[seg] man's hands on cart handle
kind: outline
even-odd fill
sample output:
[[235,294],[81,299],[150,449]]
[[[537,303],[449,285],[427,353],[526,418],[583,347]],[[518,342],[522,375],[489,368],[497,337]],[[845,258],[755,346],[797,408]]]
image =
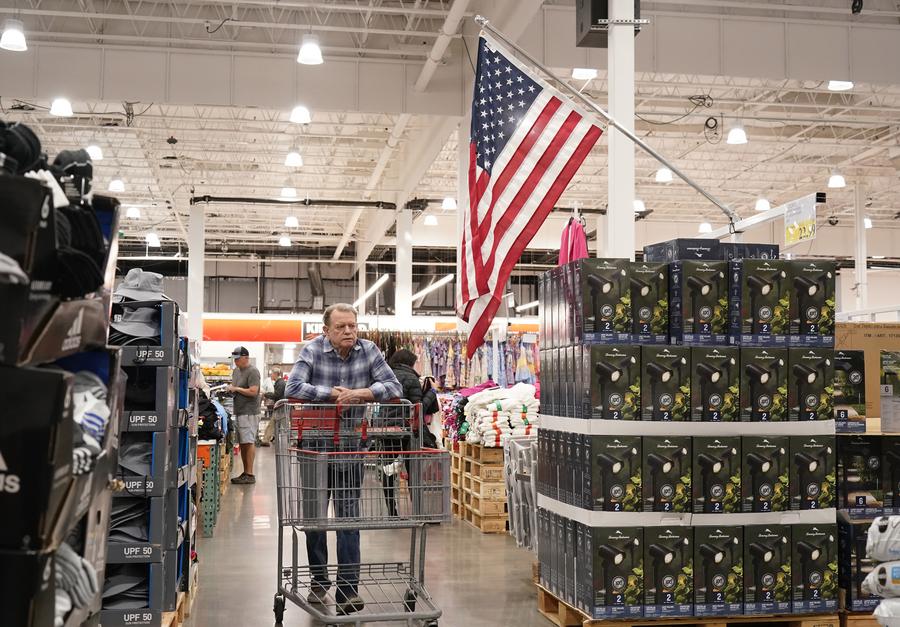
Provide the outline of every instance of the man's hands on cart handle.
[[375,398],[372,392],[369,388],[350,389],[343,387],[337,386],[332,388],[331,395],[331,399],[337,403],[346,405],[359,404],[367,402],[373,402]]

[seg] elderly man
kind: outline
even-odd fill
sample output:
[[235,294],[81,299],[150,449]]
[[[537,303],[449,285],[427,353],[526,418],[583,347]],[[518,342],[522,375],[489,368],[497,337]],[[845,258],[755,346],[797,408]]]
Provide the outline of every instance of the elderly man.
[[[349,405],[400,398],[403,389],[375,343],[357,338],[357,311],[349,304],[335,304],[326,309],[323,316],[324,327],[323,334],[305,346],[301,351],[288,380],[286,391],[288,397],[315,402]],[[358,593],[360,554],[359,530],[342,530],[337,532],[338,571],[336,600],[338,615],[360,611],[365,604]],[[329,488],[333,494],[336,515],[352,517],[359,507],[358,498],[362,478],[361,469],[349,463],[346,467],[329,473]],[[309,598],[309,603],[323,603],[332,584],[327,574],[328,554],[326,534],[321,531],[307,531],[307,552],[313,578]],[[329,438],[312,445],[327,451],[333,440]]]

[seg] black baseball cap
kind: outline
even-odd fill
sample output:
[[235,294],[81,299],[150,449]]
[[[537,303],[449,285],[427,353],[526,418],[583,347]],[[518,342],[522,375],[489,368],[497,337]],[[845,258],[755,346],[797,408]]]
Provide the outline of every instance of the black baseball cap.
[[232,352],[232,358],[238,358],[246,356],[249,357],[249,353],[248,349],[242,346],[237,346]]

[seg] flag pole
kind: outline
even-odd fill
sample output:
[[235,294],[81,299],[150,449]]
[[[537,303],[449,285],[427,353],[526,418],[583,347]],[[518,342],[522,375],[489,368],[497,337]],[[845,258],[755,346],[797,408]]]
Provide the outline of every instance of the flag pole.
[[492,26],[489,20],[478,14],[474,19],[483,28],[512,48],[516,53],[550,77],[558,81],[565,90],[574,98],[606,120],[609,125],[617,129],[648,154],[667,167],[686,183],[712,203],[722,210],[732,225],[740,218],[729,206],[716,198],[683,172],[666,158],[609,115],[606,111],[562,80],[557,77],[549,70],[514,42],[510,40],[501,32]]

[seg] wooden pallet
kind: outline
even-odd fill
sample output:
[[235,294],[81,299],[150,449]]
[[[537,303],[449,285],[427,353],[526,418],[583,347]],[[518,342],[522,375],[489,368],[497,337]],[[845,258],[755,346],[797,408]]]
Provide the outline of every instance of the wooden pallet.
[[462,483],[462,474],[457,470],[451,470],[451,486],[456,487],[460,487]]
[[504,466],[501,464],[487,464],[471,461],[471,468],[470,473],[473,477],[477,477],[486,482],[504,482]]
[[509,529],[509,522],[508,515],[500,516],[483,516],[466,505],[465,510],[464,520],[483,533],[488,534],[498,534],[507,533]]
[[178,627],[184,623],[186,616],[186,598],[187,596],[185,592],[179,592],[177,599],[176,610],[172,612],[165,612],[162,614],[161,627]]
[[475,495],[486,500],[506,500],[507,495],[505,482],[493,482],[483,481],[479,478],[474,476],[470,478],[470,491]]
[[464,519],[464,506],[459,502],[455,501],[451,501],[451,511],[453,516],[460,519]]
[[451,455],[451,472],[460,473],[462,469],[462,457],[458,455]]
[[484,499],[474,494],[470,494],[470,499],[469,503],[472,509],[478,514],[486,517],[493,516],[502,516],[508,514],[508,508],[506,500],[496,500]]
[[881,627],[876,618],[870,613],[852,613],[842,612],[840,616],[841,620],[841,627]]
[[458,503],[462,503],[462,496],[463,494],[461,488],[455,485],[451,485],[451,502]]
[[463,455],[473,461],[488,464],[503,464],[503,448],[485,447],[475,444],[461,443],[461,451]]
[[841,620],[838,614],[814,614],[808,615],[713,617],[701,618],[691,617],[679,618],[604,620],[592,620],[579,610],[564,602],[538,584],[538,611],[558,627],[700,627],[727,627],[741,625],[757,626],[761,627],[775,625],[779,627],[840,627]]

